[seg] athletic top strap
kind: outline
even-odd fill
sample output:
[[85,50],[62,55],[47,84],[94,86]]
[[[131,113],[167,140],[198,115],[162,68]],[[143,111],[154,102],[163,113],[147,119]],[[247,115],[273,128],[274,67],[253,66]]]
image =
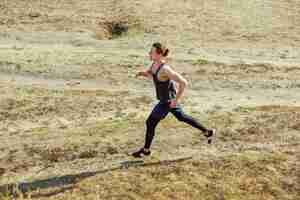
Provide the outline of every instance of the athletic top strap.
[[157,76],[159,72],[162,68],[164,65],[164,63],[162,63],[159,67],[155,73],[155,76]]

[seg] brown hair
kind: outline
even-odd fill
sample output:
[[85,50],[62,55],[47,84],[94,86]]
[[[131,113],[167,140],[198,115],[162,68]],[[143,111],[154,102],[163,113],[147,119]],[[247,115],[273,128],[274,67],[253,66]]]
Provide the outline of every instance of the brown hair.
[[169,52],[169,49],[162,45],[161,43],[157,42],[152,45],[152,46],[156,48],[156,52],[159,54],[161,54],[165,57],[167,57]]

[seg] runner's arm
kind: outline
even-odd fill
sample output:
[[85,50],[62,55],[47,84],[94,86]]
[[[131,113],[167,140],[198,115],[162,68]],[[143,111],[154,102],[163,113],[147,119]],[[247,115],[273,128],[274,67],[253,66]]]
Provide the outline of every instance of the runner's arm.
[[185,88],[186,87],[188,83],[186,79],[181,75],[172,69],[170,68],[172,67],[167,66],[163,68],[163,72],[167,75],[170,80],[174,80],[177,84],[178,82],[178,90],[176,96],[176,101],[178,101],[181,97]]
[[144,71],[139,71],[136,75],[136,77],[143,76],[148,78],[152,78],[152,73],[150,67],[148,70]]

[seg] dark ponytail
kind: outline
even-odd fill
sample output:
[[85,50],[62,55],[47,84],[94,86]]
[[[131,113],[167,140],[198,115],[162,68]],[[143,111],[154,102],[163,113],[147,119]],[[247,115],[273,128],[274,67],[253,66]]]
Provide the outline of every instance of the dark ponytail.
[[163,46],[161,43],[157,42],[152,45],[152,46],[156,48],[156,52],[159,54],[160,54],[165,57],[167,57],[169,53],[169,49]]
[[164,53],[163,51],[163,56],[166,57],[168,56],[169,50],[170,49],[165,49]]

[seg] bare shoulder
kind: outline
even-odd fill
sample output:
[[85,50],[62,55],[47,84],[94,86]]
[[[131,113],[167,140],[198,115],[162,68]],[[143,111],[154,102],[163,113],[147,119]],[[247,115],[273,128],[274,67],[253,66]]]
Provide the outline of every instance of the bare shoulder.
[[175,73],[175,72],[170,65],[167,64],[166,63],[162,69],[163,72],[167,74],[174,73]]
[[165,70],[163,71],[166,76],[170,79],[180,83],[184,83],[186,84],[187,82],[183,76],[174,70],[168,65],[166,65],[163,69]]
[[162,71],[164,75],[166,75],[168,78],[173,79],[178,76],[178,73],[172,69],[170,65],[166,65],[164,66]]

